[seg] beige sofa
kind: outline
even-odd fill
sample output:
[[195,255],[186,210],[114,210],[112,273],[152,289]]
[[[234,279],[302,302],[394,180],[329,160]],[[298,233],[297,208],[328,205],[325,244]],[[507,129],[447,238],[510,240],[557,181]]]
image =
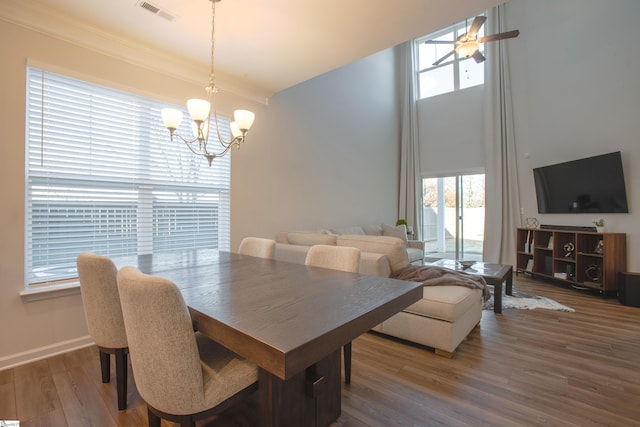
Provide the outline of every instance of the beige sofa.
[[[424,286],[423,291],[423,298],[374,328],[378,332],[434,348],[436,353],[451,358],[455,350],[468,334],[480,321],[482,313],[482,290],[459,286]],[[308,250],[312,245],[321,244],[356,247],[361,250],[360,273],[388,277],[405,267],[409,264],[407,245],[402,239],[396,237],[364,234],[336,234],[301,232],[280,232],[276,237],[275,259],[285,261],[303,264]]]

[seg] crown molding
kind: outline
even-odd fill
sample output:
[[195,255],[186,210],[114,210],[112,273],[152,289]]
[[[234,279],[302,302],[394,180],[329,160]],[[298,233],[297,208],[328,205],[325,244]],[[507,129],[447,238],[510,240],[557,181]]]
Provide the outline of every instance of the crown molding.
[[[17,0],[1,0],[0,5],[0,19],[56,39],[156,72],[197,85],[202,85],[209,73],[209,65],[167,53],[147,45],[124,38],[71,18],[61,12],[34,2]],[[235,95],[255,103],[266,105],[272,93],[257,87],[252,87],[227,74],[216,72],[216,79],[221,92]]]

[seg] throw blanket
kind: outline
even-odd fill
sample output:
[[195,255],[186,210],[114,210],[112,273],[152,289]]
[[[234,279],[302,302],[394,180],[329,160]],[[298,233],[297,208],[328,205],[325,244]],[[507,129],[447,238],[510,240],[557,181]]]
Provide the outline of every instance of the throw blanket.
[[474,289],[481,289],[483,293],[483,298],[485,301],[489,299],[491,295],[485,280],[480,276],[475,275],[442,267],[425,265],[425,266],[408,265],[390,276],[397,279],[418,282],[422,282],[425,286],[448,285],[454,285],[468,287]]

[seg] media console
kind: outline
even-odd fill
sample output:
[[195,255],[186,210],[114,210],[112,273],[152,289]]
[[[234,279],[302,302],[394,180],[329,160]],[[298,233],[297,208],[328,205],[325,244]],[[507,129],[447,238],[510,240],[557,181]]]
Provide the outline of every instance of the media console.
[[563,227],[563,229],[552,229],[544,228],[536,229],[518,228],[516,235],[516,273],[526,273],[536,277],[562,281],[575,286],[596,289],[604,293],[609,292],[617,292],[618,286],[618,273],[626,271],[626,233],[599,233],[592,231],[582,231]]

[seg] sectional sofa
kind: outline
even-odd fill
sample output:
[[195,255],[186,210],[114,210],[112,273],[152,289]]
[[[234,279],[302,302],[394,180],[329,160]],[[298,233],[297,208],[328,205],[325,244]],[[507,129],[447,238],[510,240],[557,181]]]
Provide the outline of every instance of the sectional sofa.
[[[433,348],[437,354],[448,357],[452,357],[457,347],[474,327],[479,324],[482,313],[482,290],[461,286],[449,285],[441,286],[424,286],[423,291],[423,298],[377,326],[374,331],[427,346]],[[409,265],[411,249],[417,249],[401,238],[388,235],[369,234],[363,231],[356,234],[340,234],[324,230],[314,232],[294,231],[288,232],[284,231],[276,234],[276,246],[274,258],[278,260],[303,264],[308,250],[311,246],[319,244],[356,247],[361,250],[360,274],[390,277]],[[418,259],[414,259],[414,264],[422,262],[422,248]],[[354,231],[352,227],[340,231]]]

